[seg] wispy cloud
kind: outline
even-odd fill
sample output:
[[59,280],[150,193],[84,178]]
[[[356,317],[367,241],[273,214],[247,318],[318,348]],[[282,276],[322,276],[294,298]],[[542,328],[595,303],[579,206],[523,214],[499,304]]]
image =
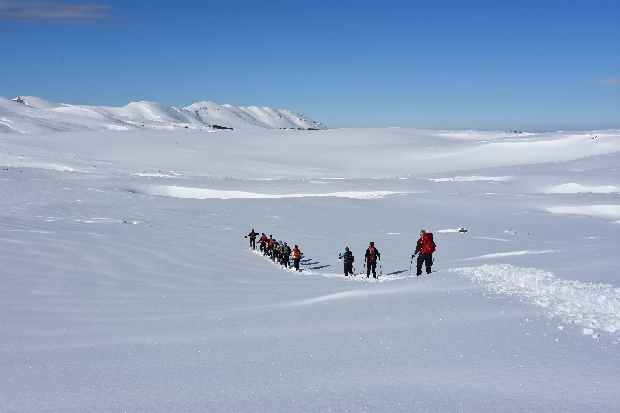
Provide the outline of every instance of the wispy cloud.
[[13,27],[9,26],[0,25],[0,33],[5,34],[12,34],[17,32],[17,29]]
[[596,83],[601,85],[610,86],[620,85],[620,77],[616,77],[612,78],[605,78],[597,79],[590,82],[592,83]]
[[99,25],[107,24],[112,17],[110,11],[112,7],[108,4],[64,2],[60,1],[36,1],[0,0],[0,20],[8,21],[32,23],[55,24],[76,24]]

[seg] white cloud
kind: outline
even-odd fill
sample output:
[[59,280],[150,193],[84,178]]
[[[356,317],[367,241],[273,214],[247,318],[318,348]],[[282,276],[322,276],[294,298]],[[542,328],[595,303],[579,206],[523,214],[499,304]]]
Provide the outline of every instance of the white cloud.
[[609,86],[620,85],[620,77],[616,77],[612,78],[605,78],[597,79],[590,82],[594,83],[597,83],[601,85]]
[[9,34],[15,33],[16,31],[16,29],[15,28],[10,26],[0,25],[0,33]]
[[33,23],[43,23],[52,24],[56,23],[73,24],[82,24],[101,25],[113,16],[109,13],[111,6],[107,4],[89,3],[75,3],[55,1],[29,1],[7,0],[0,0],[0,20]]

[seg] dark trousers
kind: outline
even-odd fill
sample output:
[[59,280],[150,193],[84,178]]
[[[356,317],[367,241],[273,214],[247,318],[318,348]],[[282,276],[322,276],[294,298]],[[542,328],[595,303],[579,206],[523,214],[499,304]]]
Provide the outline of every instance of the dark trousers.
[[417,271],[416,275],[418,275],[418,276],[422,274],[422,265],[425,264],[426,269],[426,273],[429,274],[432,272],[431,267],[433,263],[432,260],[432,254],[423,254],[421,252],[418,256],[417,261]]
[[376,278],[376,268],[377,262],[375,261],[367,261],[367,277],[368,279],[372,268],[373,278]]
[[256,242],[255,238],[250,238],[250,247],[253,249],[251,250],[255,250]]
[[260,244],[260,251],[264,252],[262,253],[265,254],[266,254],[266,243],[262,242]]
[[353,275],[353,263],[346,263],[345,261],[344,266],[344,275],[347,276],[349,274]]
[[297,271],[299,271],[300,258],[294,258],[294,266]]
[[289,267],[289,264],[290,256],[286,255],[283,258],[282,262],[281,262],[284,267],[287,268]]

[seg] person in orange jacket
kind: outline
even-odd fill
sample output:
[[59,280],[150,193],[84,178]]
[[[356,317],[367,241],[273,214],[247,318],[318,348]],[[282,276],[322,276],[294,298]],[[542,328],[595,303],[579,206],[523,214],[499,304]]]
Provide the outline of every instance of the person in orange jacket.
[[272,259],[275,259],[274,249],[275,239],[273,239],[272,235],[270,235],[267,243],[268,255],[270,255]]

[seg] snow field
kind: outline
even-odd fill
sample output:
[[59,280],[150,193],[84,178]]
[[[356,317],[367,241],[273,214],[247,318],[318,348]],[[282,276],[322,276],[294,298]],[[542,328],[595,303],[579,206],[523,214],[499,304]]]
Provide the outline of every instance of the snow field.
[[[533,134],[525,137],[496,132],[448,132],[401,129],[347,129],[322,131],[122,131],[33,134],[0,135],[0,275],[0,359],[2,366],[0,410],[8,412],[191,411],[446,411],[455,412],[542,411],[557,412],[614,411],[620,403],[617,324],[619,227],[607,216],[554,213],[547,208],[620,205],[618,193],[548,193],[546,189],[570,183],[591,187],[619,186],[617,132],[600,133],[596,141],[575,133]],[[306,257],[301,274],[287,271],[248,251],[245,236],[252,228],[301,247]],[[354,253],[359,274],[368,242],[373,240],[381,253],[382,276],[377,280],[343,276],[338,256],[347,245]],[[432,275],[407,276],[419,229],[433,231],[438,246]],[[187,198],[149,191],[161,187],[185,188]],[[511,177],[504,180],[440,180],[455,177]],[[466,227],[466,234],[439,230]],[[514,143],[521,151],[508,154]]]

